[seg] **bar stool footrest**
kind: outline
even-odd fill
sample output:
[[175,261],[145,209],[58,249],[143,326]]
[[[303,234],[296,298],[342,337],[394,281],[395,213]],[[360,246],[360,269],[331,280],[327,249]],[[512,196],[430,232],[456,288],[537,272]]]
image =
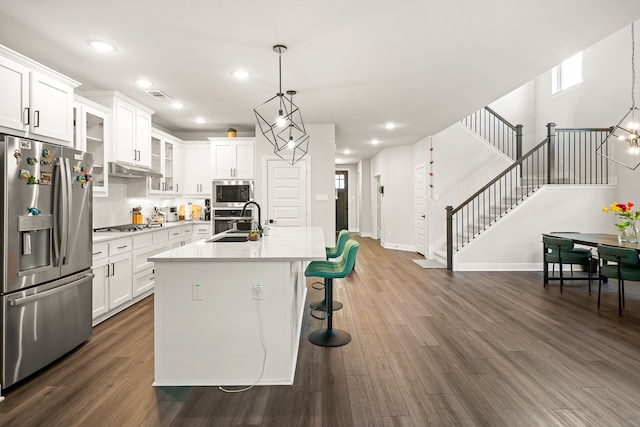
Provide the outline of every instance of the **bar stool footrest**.
[[348,344],[351,340],[351,335],[347,332],[343,330],[337,329],[327,329],[313,332],[309,336],[309,341],[314,344],[318,346],[325,347],[337,347],[342,346]]
[[[320,301],[314,301],[310,303],[309,307],[313,310],[323,311],[327,312],[326,305],[326,300],[322,300]],[[333,310],[331,311],[336,311],[341,309],[343,308],[343,304],[339,301],[334,300],[333,303]]]

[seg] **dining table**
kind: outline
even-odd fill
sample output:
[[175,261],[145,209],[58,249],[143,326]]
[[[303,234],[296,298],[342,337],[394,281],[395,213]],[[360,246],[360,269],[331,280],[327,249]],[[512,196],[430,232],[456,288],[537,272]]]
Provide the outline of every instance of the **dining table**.
[[[564,238],[572,240],[574,244],[591,247],[596,247],[600,244],[622,248],[631,248],[640,252],[640,244],[638,243],[619,240],[617,234],[599,233],[564,232],[550,232],[548,233],[543,233],[543,236],[558,237]],[[544,271],[545,283],[549,279],[548,268],[548,264],[544,262]],[[602,280],[606,283],[608,279],[603,277]]]
[[577,232],[573,233],[563,232],[551,232],[549,233],[543,233],[543,236],[558,237],[564,238],[572,240],[576,244],[592,247],[596,247],[600,244],[602,244],[616,247],[636,249],[640,253],[640,243],[633,243],[626,241],[619,241],[617,234],[597,233],[581,233]]

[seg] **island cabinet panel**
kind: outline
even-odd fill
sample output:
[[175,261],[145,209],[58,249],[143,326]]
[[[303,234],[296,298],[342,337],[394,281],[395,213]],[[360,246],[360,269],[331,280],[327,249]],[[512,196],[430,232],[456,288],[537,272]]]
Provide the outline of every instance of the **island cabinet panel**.
[[[155,386],[188,385],[250,385],[259,380],[264,352],[261,344],[260,331],[264,331],[264,338],[267,348],[267,358],[264,374],[258,384],[278,384],[285,385],[293,383],[306,290],[303,272],[305,263],[301,261],[282,261],[278,262],[156,262],[155,315]],[[256,283],[262,287],[263,300],[253,300],[253,288]],[[197,286],[201,292],[199,297],[194,290]]]

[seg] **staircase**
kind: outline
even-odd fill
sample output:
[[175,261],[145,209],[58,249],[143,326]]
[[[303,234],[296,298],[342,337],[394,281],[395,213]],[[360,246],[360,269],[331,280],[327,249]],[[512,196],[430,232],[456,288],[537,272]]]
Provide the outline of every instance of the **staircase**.
[[[445,262],[449,270],[453,270],[453,255],[482,233],[486,233],[490,227],[501,219],[538,189],[545,185],[556,184],[609,184],[608,162],[603,157],[595,155],[596,147],[600,146],[612,130],[611,128],[565,129],[556,129],[554,122],[547,125],[547,137],[540,143],[524,155],[520,155],[522,144],[522,125],[515,126],[510,124],[491,109],[486,107],[462,120],[463,124],[485,139],[492,138],[488,142],[513,159],[513,163],[488,183],[456,207],[447,206],[446,233],[446,251],[434,251],[435,258],[441,262]],[[601,148],[605,153],[609,150],[606,145]]]

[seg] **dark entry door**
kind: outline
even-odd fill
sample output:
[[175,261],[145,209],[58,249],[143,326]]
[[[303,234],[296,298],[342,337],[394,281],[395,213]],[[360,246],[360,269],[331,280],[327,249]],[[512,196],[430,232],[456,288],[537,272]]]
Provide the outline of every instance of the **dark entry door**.
[[348,171],[336,171],[335,176],[336,200],[336,231],[344,229],[348,229]]

